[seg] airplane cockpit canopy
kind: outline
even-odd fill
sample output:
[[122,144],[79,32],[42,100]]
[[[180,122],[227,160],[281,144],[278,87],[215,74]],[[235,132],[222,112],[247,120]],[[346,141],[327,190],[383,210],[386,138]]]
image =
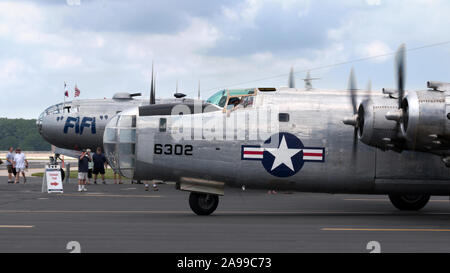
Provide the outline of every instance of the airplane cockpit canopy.
[[255,89],[253,88],[249,88],[247,89],[227,89],[221,90],[217,92],[207,99],[206,102],[212,104],[216,105],[222,108],[224,107],[227,102],[228,97],[242,96],[251,95],[255,94]]
[[37,124],[39,128],[39,130],[42,125],[42,124],[44,117],[51,115],[57,115],[65,113],[77,112],[78,111],[78,107],[73,108],[72,106],[72,102],[70,100],[69,102],[61,103],[53,105],[44,110],[39,116],[37,120]]
[[68,102],[56,104],[51,106],[46,109],[41,113],[40,117],[44,117],[48,115],[60,114],[64,113],[68,113],[73,111],[72,107],[72,103],[73,102],[69,101]]

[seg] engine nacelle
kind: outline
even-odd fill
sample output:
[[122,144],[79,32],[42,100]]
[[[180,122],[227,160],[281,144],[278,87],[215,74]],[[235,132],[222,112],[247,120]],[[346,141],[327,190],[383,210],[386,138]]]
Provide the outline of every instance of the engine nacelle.
[[386,113],[397,109],[398,108],[396,100],[388,97],[378,97],[364,100],[360,105],[358,111],[358,127],[359,137],[362,142],[368,145],[376,147],[385,150],[393,149],[394,150],[398,148],[398,144],[397,144],[399,128],[397,122],[385,118]]
[[403,115],[401,123],[402,133],[406,140],[407,148],[412,150],[427,151],[449,149],[446,143],[450,138],[450,95],[446,92],[431,90],[419,91],[411,92],[404,98],[402,103]]

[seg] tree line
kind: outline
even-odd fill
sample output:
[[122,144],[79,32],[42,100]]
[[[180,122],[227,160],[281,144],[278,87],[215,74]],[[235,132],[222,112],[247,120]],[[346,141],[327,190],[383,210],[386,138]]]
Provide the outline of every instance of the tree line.
[[11,146],[15,147],[19,147],[25,151],[51,151],[51,145],[42,138],[39,134],[36,125],[36,119],[16,119],[0,118],[0,150],[7,150]]

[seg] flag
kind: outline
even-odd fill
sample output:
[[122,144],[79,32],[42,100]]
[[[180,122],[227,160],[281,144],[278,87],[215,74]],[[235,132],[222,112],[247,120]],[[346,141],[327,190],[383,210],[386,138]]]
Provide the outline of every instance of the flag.
[[76,84],[74,89],[75,91],[75,97],[81,96],[80,95],[80,91],[77,86]]
[[68,91],[66,82],[64,82],[64,93],[65,97],[69,97],[69,91]]

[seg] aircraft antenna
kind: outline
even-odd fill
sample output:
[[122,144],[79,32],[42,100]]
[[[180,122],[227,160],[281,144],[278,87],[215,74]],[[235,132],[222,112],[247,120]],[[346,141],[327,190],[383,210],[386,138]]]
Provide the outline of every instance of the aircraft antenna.
[[150,99],[150,104],[155,104],[155,85],[154,80],[155,82],[154,71],[154,63],[152,60],[152,75],[151,82]]

